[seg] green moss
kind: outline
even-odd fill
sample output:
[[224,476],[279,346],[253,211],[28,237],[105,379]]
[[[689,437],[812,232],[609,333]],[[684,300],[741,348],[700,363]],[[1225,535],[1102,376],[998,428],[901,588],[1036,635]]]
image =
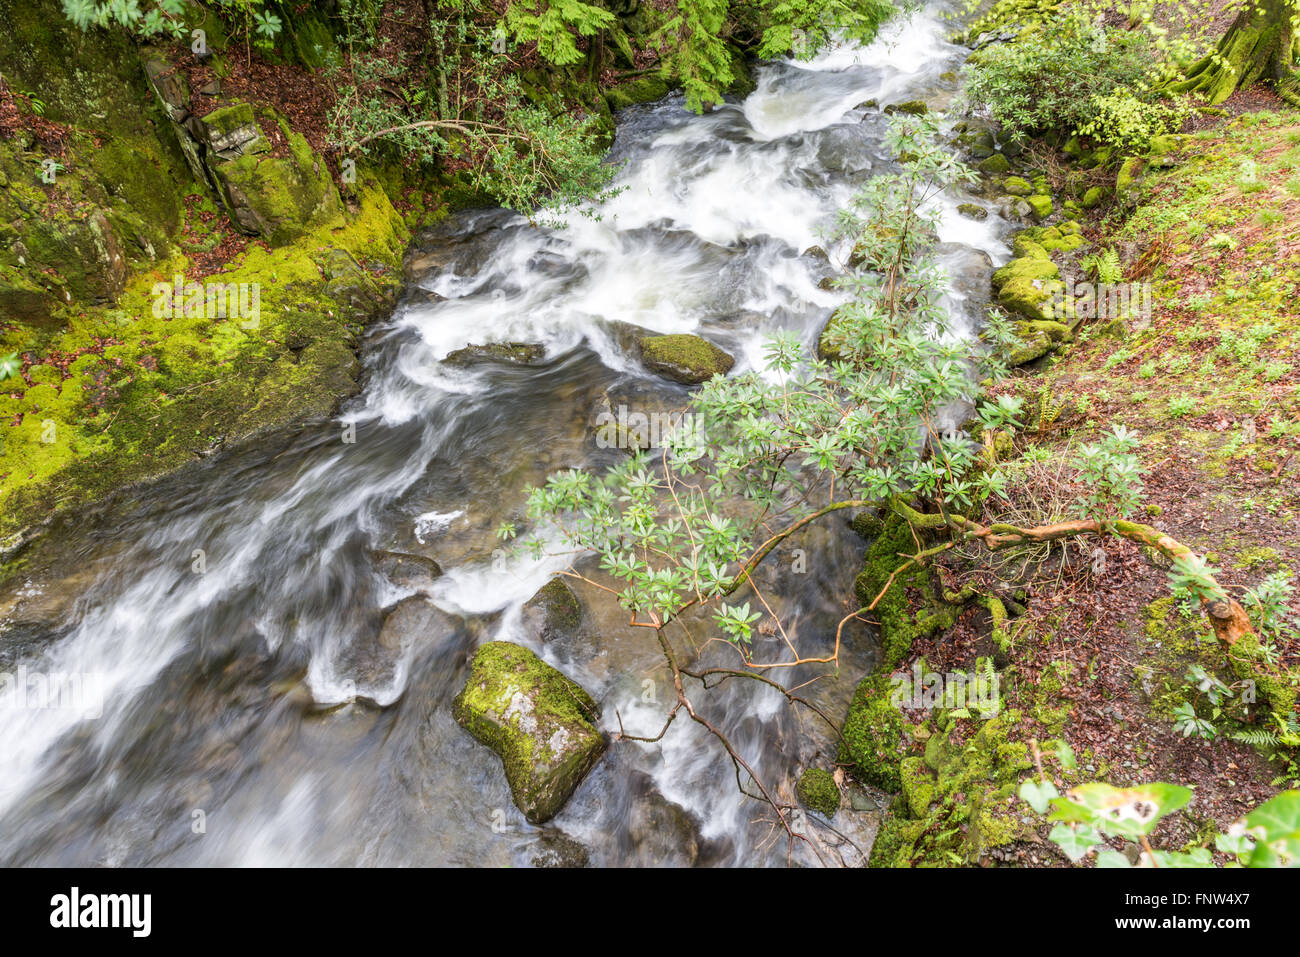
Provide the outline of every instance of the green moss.
[[476,651],[466,685],[453,702],[453,716],[466,730],[501,757],[514,800],[532,824],[544,823],[557,813],[605,749],[605,740],[593,722],[598,712],[594,701],[581,687],[523,647],[506,642],[488,642]]
[[[893,573],[906,563],[902,555],[914,554],[917,548],[907,522],[895,513],[890,512],[879,535],[867,550],[863,569],[855,580],[855,592],[862,606],[867,607],[880,596],[873,612],[879,622],[882,650],[881,667],[892,668],[906,658],[915,639],[951,625],[957,610],[943,602],[936,593],[930,569],[910,563],[899,575]],[[916,593],[920,607],[913,611],[913,600],[908,593]],[[892,584],[881,594],[893,576]]]
[[935,797],[936,782],[924,758],[911,757],[902,759],[899,767],[902,792],[912,818],[922,818]]
[[995,152],[993,155],[981,161],[978,165],[978,169],[985,173],[997,175],[1007,173],[1010,169],[1010,163],[1004,155]]
[[[907,757],[899,762],[904,800],[897,802],[881,827],[869,863],[876,867],[950,866],[980,861],[989,850],[1026,837],[1031,829],[1014,794],[1019,780],[1032,766],[1026,743],[1008,738],[1022,717],[1014,710],[982,722],[978,731],[963,743],[950,731],[937,730],[927,742],[925,758]],[[935,724],[947,724],[936,717]]]
[[1023,178],[1018,176],[1008,176],[1004,181],[1003,188],[1008,194],[1021,197],[1029,197],[1033,192],[1033,188],[1029,182]]
[[1059,268],[1047,258],[1034,255],[1030,255],[1022,258],[1013,259],[993,273],[992,282],[995,290],[999,290],[1009,283],[1018,280],[1030,281],[1060,278]]
[[[356,339],[363,324],[386,312],[393,302],[407,230],[375,180],[363,176],[358,186],[356,211],[329,222],[291,245],[272,250],[253,244],[222,272],[205,278],[208,282],[261,284],[260,325],[250,331],[236,321],[200,316],[155,317],[153,284],[193,274],[179,253],[152,270],[129,277],[114,308],[81,309],[55,334],[22,326],[4,334],[6,350],[76,356],[55,395],[27,389],[17,395],[15,410],[23,420],[9,430],[0,460],[0,494],[6,531],[37,521],[61,506],[72,507],[138,480],[193,461],[195,453],[304,416],[329,414],[338,398],[356,390]],[[327,256],[341,255],[369,265],[355,282],[326,278]],[[57,442],[42,442],[43,420],[55,421]]]
[[929,114],[929,107],[923,100],[913,100],[895,104],[891,104],[885,107],[883,112],[887,114],[903,113],[918,116]]
[[1051,197],[1044,194],[1036,194],[1025,197],[1025,201],[1029,204],[1036,219],[1041,220],[1052,214],[1054,208]]
[[892,691],[887,675],[878,673],[867,677],[856,688],[842,731],[840,761],[850,765],[852,771],[859,780],[889,791],[901,789],[900,763],[907,746],[904,739],[907,724],[901,712],[890,703]]
[[815,768],[807,768],[797,782],[797,791],[799,799],[806,807],[828,818],[834,815],[838,809],[841,797],[839,788],[835,781],[833,774],[823,769]]
[[657,75],[650,75],[623,82],[604,91],[611,110],[620,110],[638,103],[647,103],[665,98],[670,91],[667,81]]
[[716,375],[723,375],[735,365],[733,357],[707,340],[693,334],[674,334],[644,337],[639,342],[642,358],[648,368],[684,384],[696,384],[706,381]]

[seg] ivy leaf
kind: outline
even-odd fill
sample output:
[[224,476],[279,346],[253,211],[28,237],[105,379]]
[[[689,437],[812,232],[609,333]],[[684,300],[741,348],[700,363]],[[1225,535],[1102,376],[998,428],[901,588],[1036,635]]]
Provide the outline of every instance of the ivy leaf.
[[1086,824],[1073,826],[1058,822],[1049,834],[1049,838],[1075,863],[1082,859],[1096,846],[1102,842],[1102,836],[1096,828]]
[[1028,803],[1039,814],[1046,813],[1051,800],[1059,796],[1059,792],[1052,782],[1048,781],[1040,783],[1031,779],[1022,782],[1018,793],[1020,798]]

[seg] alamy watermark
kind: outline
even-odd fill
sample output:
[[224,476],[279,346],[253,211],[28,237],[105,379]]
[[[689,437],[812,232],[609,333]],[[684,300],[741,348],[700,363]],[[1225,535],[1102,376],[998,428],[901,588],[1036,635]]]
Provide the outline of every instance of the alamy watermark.
[[257,329],[260,324],[260,283],[186,282],[183,275],[177,273],[172,282],[157,282],[152,289],[154,318],[170,318],[178,316],[213,319],[239,319],[241,328],[249,330]]
[[1149,321],[1152,315],[1152,290],[1150,282],[1109,283],[1078,281],[1068,281],[1061,288],[1053,290],[1045,310],[1055,319],[1087,318],[1110,319],[1138,319]]
[[891,679],[892,691],[890,701],[895,708],[924,709],[931,710],[936,708],[965,709],[978,713],[981,718],[989,718],[999,713],[1001,699],[999,693],[1000,677],[995,671],[977,669],[971,672],[951,672],[942,674],[928,671],[923,672],[919,660],[909,673],[894,675]]
[[46,673],[28,670],[26,666],[20,664],[14,672],[0,672],[0,709],[31,710],[68,710],[80,712],[85,719],[97,719],[103,715],[103,683],[100,675],[91,673]]
[[598,448],[641,449],[661,448],[671,440],[672,444],[699,448],[706,444],[702,417],[699,413],[676,412],[635,412],[621,404],[616,410],[608,409],[598,415],[595,422],[596,440]]

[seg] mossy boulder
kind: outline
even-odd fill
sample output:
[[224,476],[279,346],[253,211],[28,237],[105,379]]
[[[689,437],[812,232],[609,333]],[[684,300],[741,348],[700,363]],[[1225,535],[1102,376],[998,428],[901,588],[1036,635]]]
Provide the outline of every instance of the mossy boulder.
[[1094,186],[1087,189],[1084,193],[1080,201],[1081,204],[1084,209],[1091,209],[1097,207],[1107,198],[1109,191],[1106,187]]
[[670,91],[670,85],[658,75],[647,75],[621,83],[604,91],[604,96],[611,110],[619,110],[636,104],[655,101],[667,96]]
[[1034,254],[1012,260],[993,273],[993,286],[996,291],[998,304],[1012,314],[1031,320],[1052,319],[1054,314],[1053,304],[1057,295],[1065,287],[1059,280],[1059,268],[1050,259]]
[[995,153],[978,163],[978,169],[982,172],[990,174],[999,175],[1004,174],[1010,171],[1011,167],[1009,160],[1003,155],[999,153]]
[[1124,160],[1116,174],[1115,193],[1116,200],[1124,207],[1131,207],[1136,204],[1136,191],[1149,167],[1148,161],[1142,157],[1129,157]]
[[1033,187],[1025,178],[1018,176],[1008,176],[1003,183],[1003,188],[1008,194],[1020,197],[1029,197],[1034,191]]
[[1068,326],[1054,320],[1042,319],[1034,319],[1016,323],[1016,331],[1021,343],[1009,356],[1007,360],[1008,366],[1014,368],[1034,361],[1056,349],[1058,345],[1069,340],[1070,336]]
[[832,773],[823,769],[809,768],[803,772],[798,781],[796,790],[800,801],[804,806],[828,818],[834,815],[840,806],[841,793]]
[[957,210],[959,214],[967,218],[978,221],[986,220],[989,214],[986,208],[977,204],[971,203],[963,203],[958,205]]
[[473,735],[501,757],[514,802],[532,824],[542,824],[556,815],[605,750],[606,741],[594,722],[598,715],[596,704],[584,689],[524,647],[499,640],[480,646],[474,657],[468,682],[453,703],[453,717]]
[[900,113],[918,116],[927,115],[930,111],[928,105],[922,100],[913,100],[885,106],[883,112],[887,114],[893,114]]
[[901,711],[891,703],[892,689],[887,673],[875,673],[864,678],[856,688],[843,726],[839,760],[849,765],[856,779],[888,791],[898,791],[901,787],[900,762],[910,744],[909,725]]
[[734,366],[734,358],[729,354],[704,338],[691,334],[672,334],[643,337],[639,342],[642,362],[650,370],[678,382],[685,384],[698,384],[729,371]]
[[582,622],[582,607],[580,601],[566,582],[560,576],[552,579],[523,605],[522,613],[526,628],[543,642],[548,642],[560,637],[574,634]]
[[1034,238],[1030,231],[1026,230],[1018,234],[1013,241],[1013,251],[1016,258],[1024,258],[1050,260],[1050,255],[1046,248]]
[[1045,194],[1036,194],[1025,197],[1025,201],[1030,205],[1033,216],[1038,220],[1042,220],[1051,215],[1054,209],[1053,203],[1051,197]]
[[[279,157],[257,150],[257,139],[249,140],[247,127],[236,127],[234,132],[215,142],[227,144],[227,151],[238,155],[232,160],[210,163],[211,171],[223,201],[235,222],[243,232],[263,237],[273,246],[284,245],[340,215],[342,207],[338,193],[324,161],[315,153],[302,135],[290,130],[282,119],[274,117],[289,145],[288,156]],[[221,155],[214,146],[213,155],[220,159]]]
[[1012,281],[1020,280],[1039,281],[1059,278],[1059,267],[1045,256],[1030,255],[1013,259],[993,273],[992,282],[995,290],[999,290]]

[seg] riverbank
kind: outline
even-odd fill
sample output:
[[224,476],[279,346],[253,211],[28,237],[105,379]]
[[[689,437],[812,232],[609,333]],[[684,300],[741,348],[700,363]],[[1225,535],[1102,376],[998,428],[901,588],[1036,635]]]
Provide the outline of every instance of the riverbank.
[[[982,161],[990,194],[1050,194],[1051,210],[1015,240],[1017,259],[995,281],[995,297],[1028,335],[1044,329],[1011,377],[986,392],[1023,401],[1023,427],[984,439],[1008,478],[1008,490],[981,519],[1037,527],[1077,516],[1088,490],[1076,463],[1082,447],[1121,426],[1137,435],[1142,486],[1139,519],[1203,555],[1231,596],[1243,599],[1281,587],[1281,615],[1300,611],[1291,583],[1299,565],[1300,469],[1295,460],[1300,423],[1294,292],[1300,279],[1300,249],[1293,234],[1300,203],[1296,170],[1300,113],[1263,91],[1251,90],[1201,113],[1188,132],[1163,138],[1139,156],[1102,154],[1076,139],[1034,144],[1008,161]],[[1061,790],[1093,780],[1128,786],[1161,780],[1194,787],[1193,801],[1156,830],[1153,847],[1176,850],[1195,847],[1297,779],[1296,692],[1300,684],[1300,638],[1289,623],[1226,650],[1209,634],[1197,604],[1168,590],[1168,562],[1132,542],[1104,537],[1027,546],[992,555],[973,543],[908,572],[877,610],[887,659],[859,688],[846,722],[841,760],[861,778],[897,794],[872,853],[873,866],[1064,866],[1070,861],[1047,837],[1050,826],[1017,795],[1022,781],[1044,774]],[[857,596],[867,605],[916,548],[904,522],[893,518],[884,528],[863,525],[871,541]],[[920,676],[982,675],[996,679],[996,693],[972,703],[898,699]],[[1045,314],[1042,307],[1102,283],[1134,293],[1121,308]],[[1137,861],[1137,844],[1113,840],[1111,846]]]
[[[7,558],[53,513],[88,505],[126,486],[157,477],[290,423],[327,416],[358,389],[358,349],[367,324],[392,313],[402,281],[401,261],[412,232],[463,206],[485,203],[463,164],[423,169],[392,149],[350,159],[327,149],[324,132],[335,93],[320,52],[334,44],[312,13],[285,26],[295,42],[287,58],[240,46],[217,19],[196,6],[189,11],[209,45],[201,57],[178,42],[138,43],[118,31],[74,28],[54,0],[34,4],[0,3],[5,86],[0,92],[0,218],[8,235],[0,262],[0,355],[9,355],[13,374],[0,383],[0,532]],[[607,137],[613,129],[612,108],[661,97],[673,86],[636,53],[638,69],[593,78],[536,64],[526,75],[525,95],[554,110],[593,108]],[[736,49],[734,91],[753,88]],[[421,41],[388,26],[415,54]]]

